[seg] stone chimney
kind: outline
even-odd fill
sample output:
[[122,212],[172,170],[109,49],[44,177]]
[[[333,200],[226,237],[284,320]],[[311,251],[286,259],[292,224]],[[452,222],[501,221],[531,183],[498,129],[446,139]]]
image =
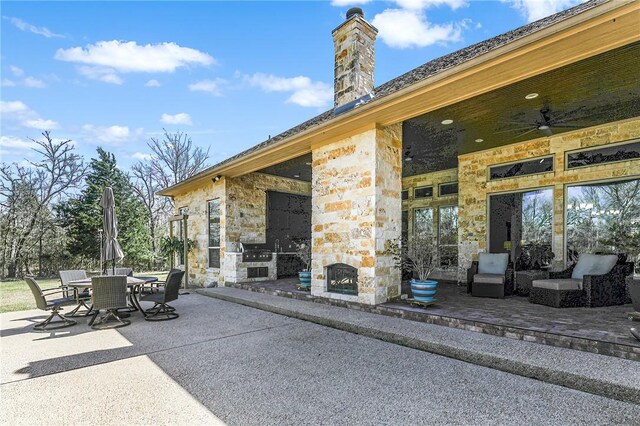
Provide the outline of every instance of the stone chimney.
[[345,22],[335,29],[332,33],[335,51],[334,98],[334,107],[338,108],[355,101],[367,95],[372,96],[374,87],[374,51],[377,29],[365,21],[362,9],[355,7],[347,11]]

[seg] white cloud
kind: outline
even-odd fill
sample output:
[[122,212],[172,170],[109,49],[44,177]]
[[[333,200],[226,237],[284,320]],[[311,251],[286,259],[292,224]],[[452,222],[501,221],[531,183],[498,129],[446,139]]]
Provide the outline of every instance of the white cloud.
[[586,1],[587,0],[502,0],[503,2],[510,3],[512,7],[519,11],[528,22],[532,22],[543,18]]
[[185,125],[193,125],[190,114],[185,113],[180,113],[173,115],[163,113],[161,117],[161,122],[166,124]]
[[425,47],[437,43],[453,42],[460,41],[462,28],[466,27],[467,21],[463,21],[459,23],[436,24],[429,22],[423,12],[414,10],[394,9],[387,9],[373,18],[372,23],[379,31],[379,36],[389,47],[402,49],[413,47]]
[[39,27],[28,23],[18,18],[12,17],[3,16],[3,18],[9,20],[14,26],[23,31],[29,32],[49,38],[55,37],[60,38],[65,38],[64,35],[54,33],[45,27]]
[[10,70],[16,79],[11,80],[11,79],[6,78],[2,80],[1,85],[7,87],[23,86],[31,88],[42,88],[46,87],[45,83],[41,80],[35,78],[31,76],[26,76],[25,71],[18,67],[11,64]]
[[36,118],[34,119],[28,119],[23,121],[22,124],[23,126],[36,129],[45,130],[55,129],[59,127],[58,123],[52,120],[47,120],[40,118]]
[[291,96],[287,99],[287,102],[306,107],[320,107],[327,106],[333,99],[333,87],[325,83],[312,81],[309,77],[303,76],[288,78],[260,73],[257,73],[251,76],[245,76],[244,79],[249,85],[259,87],[266,92],[292,92]]
[[46,130],[55,129],[59,127],[58,123],[54,121],[41,118],[36,112],[20,101],[0,101],[0,112],[5,119],[16,122],[22,127]]
[[86,68],[97,68],[96,75],[107,75],[108,82],[115,82],[112,76],[116,73],[130,73],[173,72],[178,68],[193,65],[208,65],[215,64],[215,59],[208,54],[194,49],[180,46],[172,42],[153,44],[139,45],[134,41],[125,42],[116,40],[110,41],[100,41],[95,44],[90,44],[85,47],[74,47],[67,49],[58,49],[53,58],[60,60],[87,65],[82,73],[87,76],[91,73]]
[[160,87],[161,85],[159,81],[155,79],[148,80],[145,84],[146,87]]
[[2,148],[11,151],[17,151],[28,150],[33,148],[37,146],[37,144],[30,140],[17,137],[13,136],[4,136],[3,134],[0,138],[0,148]]
[[149,161],[154,159],[154,157],[150,154],[138,152],[136,152],[130,156],[132,157],[132,158],[144,161]]
[[222,87],[226,85],[228,82],[221,78],[217,78],[214,80],[202,80],[188,85],[189,91],[200,91],[207,92],[215,96],[222,96]]
[[104,82],[112,84],[121,85],[123,82],[122,78],[116,74],[116,72],[112,69],[104,67],[97,67],[81,66],[77,68],[79,73],[87,78]]
[[131,135],[130,129],[126,126],[113,125],[108,127],[97,126],[89,124],[82,125],[82,130],[84,134],[84,139],[90,142],[99,142],[107,144],[119,144],[128,140]]
[[396,0],[396,2],[401,8],[413,10],[423,10],[427,8],[432,7],[447,6],[454,10],[459,8],[468,6],[467,1],[463,0]]
[[21,77],[25,74],[23,70],[16,66],[12,65],[11,64],[10,69],[13,75],[17,77]]
[[357,5],[366,4],[372,1],[373,0],[331,0],[331,5],[340,7],[352,5]]
[[5,115],[20,114],[18,115],[29,113],[30,109],[27,105],[20,101],[0,101],[0,113]]

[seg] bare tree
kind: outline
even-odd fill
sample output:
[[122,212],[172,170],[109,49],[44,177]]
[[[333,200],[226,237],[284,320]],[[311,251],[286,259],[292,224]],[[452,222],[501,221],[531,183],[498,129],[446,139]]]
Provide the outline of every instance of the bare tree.
[[152,152],[151,160],[141,161],[132,166],[131,172],[134,179],[133,189],[138,198],[142,201],[146,208],[151,236],[153,253],[157,253],[157,243],[162,225],[173,210],[173,201],[166,197],[160,197],[156,195],[159,190],[171,186],[196,174],[204,168],[209,157],[209,151],[193,145],[191,138],[183,132],[170,133],[164,128],[164,134],[163,139],[151,138],[148,145]]
[[165,128],[163,141],[153,137],[148,144],[153,153],[154,160],[151,164],[162,187],[169,187],[194,175],[203,169],[209,157],[209,148],[206,152],[202,148],[193,146],[191,138],[186,134],[182,132],[170,133]]
[[31,140],[37,145],[33,150],[41,156],[40,161],[30,162],[30,166],[21,166],[15,163],[0,165],[0,203],[2,207],[3,229],[3,263],[9,277],[15,277],[20,263],[27,249],[33,245],[33,238],[41,238],[46,229],[45,222],[50,216],[50,206],[80,184],[83,180],[86,170],[82,158],[73,152],[73,146],[70,140],[62,141],[53,141],[48,130],[42,133],[44,140]]
[[134,181],[133,190],[139,200],[143,203],[146,208],[151,239],[151,251],[156,254],[156,244],[157,230],[161,222],[170,212],[171,208],[169,200],[165,197],[160,197],[155,194],[162,188],[160,181],[156,177],[153,165],[148,163],[138,162],[132,166],[131,170]]

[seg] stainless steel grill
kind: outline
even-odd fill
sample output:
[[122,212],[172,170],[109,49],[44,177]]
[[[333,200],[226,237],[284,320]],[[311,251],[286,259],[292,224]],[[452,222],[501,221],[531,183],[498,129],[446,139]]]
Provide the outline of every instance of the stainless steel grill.
[[272,257],[272,251],[267,248],[264,244],[242,244],[243,249],[242,256],[242,262],[266,262],[271,261]]

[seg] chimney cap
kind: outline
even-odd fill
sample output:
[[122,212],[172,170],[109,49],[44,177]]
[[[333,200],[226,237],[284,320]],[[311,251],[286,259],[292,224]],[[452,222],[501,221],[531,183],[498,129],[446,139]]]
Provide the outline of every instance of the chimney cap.
[[352,16],[357,15],[364,17],[364,13],[362,9],[358,7],[353,7],[349,9],[346,14],[346,20],[349,20]]

